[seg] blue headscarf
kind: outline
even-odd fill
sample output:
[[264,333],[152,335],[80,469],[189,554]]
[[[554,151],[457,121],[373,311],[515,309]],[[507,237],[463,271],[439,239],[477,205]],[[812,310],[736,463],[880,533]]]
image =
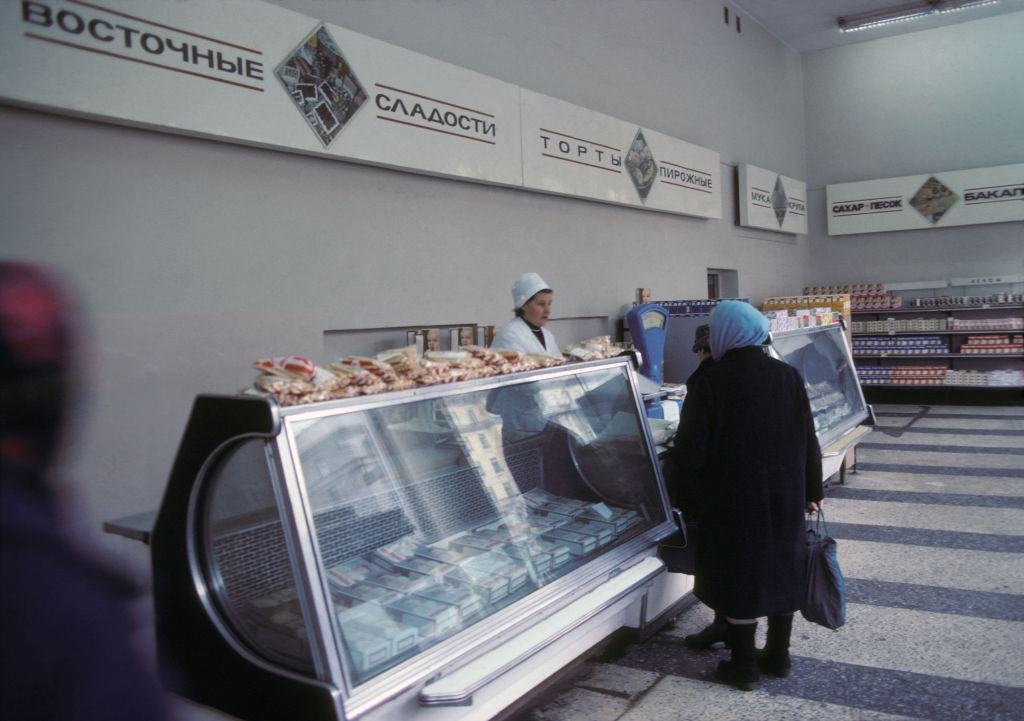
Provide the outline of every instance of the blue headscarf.
[[770,324],[767,318],[747,302],[732,300],[727,300],[720,303],[713,311],[710,318],[710,342],[713,359],[718,360],[728,351],[735,348],[762,345],[768,335]]

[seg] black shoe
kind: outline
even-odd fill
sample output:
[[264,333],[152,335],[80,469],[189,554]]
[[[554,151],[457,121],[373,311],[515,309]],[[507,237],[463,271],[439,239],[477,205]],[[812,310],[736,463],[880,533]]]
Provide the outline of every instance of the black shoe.
[[778,654],[770,654],[767,648],[756,652],[756,658],[759,669],[764,672],[778,678],[786,678],[790,675],[791,665],[791,659],[788,651]]
[[757,664],[761,670],[779,678],[786,678],[790,675],[791,661],[789,650],[793,619],[792,614],[777,616],[769,616],[768,620],[767,641],[764,649],[756,652]]
[[757,622],[746,624],[727,624],[728,645],[731,651],[731,660],[719,662],[715,675],[716,679],[733,687],[745,691],[752,691],[758,687],[760,679],[760,673],[755,656],[755,635],[757,626]]
[[721,682],[743,691],[753,691],[759,687],[760,675],[756,665],[740,664],[733,660],[720,661],[713,678]]
[[725,642],[727,625],[723,622],[713,622],[701,631],[695,634],[688,635],[684,637],[684,645],[688,648],[696,650],[706,650],[711,649],[714,644],[720,642]]

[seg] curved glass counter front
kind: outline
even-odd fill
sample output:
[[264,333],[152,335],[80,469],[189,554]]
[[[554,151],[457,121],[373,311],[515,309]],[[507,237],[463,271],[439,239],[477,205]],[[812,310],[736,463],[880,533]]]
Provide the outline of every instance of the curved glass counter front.
[[624,367],[564,375],[490,389],[451,393],[395,405],[385,405],[344,413],[296,415],[285,419],[286,433],[292,438],[321,567],[328,581],[331,615],[353,686],[360,684],[528,596],[667,518],[647,451],[642,419],[635,410]]
[[[496,637],[522,630],[586,593],[674,530],[628,359],[614,359],[348,400],[279,409],[268,399],[245,399],[272,415],[277,427],[263,436],[242,434],[206,444],[217,451],[205,459],[198,475],[179,468],[171,475],[195,486],[168,493],[164,506],[175,506],[174,495],[188,499],[192,575],[202,578],[199,596],[218,630],[252,664],[329,685],[364,711],[376,703],[494,646]],[[163,507],[154,536],[154,568],[159,575],[157,555],[172,552],[160,525],[170,526],[173,513]],[[180,628],[168,644],[198,664],[208,650],[181,638]],[[243,400],[222,397],[210,408],[206,427]],[[249,711],[225,703],[222,689],[196,699],[244,715]],[[158,588],[158,616],[174,614]],[[194,408],[190,426],[201,426]]]
[[868,409],[856,375],[856,371],[841,325],[833,325],[774,334],[771,348],[783,360],[799,370],[805,381],[820,445],[823,449],[868,418]]

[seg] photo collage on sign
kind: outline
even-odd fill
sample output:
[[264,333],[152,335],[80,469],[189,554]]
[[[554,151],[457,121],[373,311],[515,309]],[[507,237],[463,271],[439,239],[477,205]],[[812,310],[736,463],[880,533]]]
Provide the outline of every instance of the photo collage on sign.
[[329,145],[366,99],[366,94],[353,72],[325,27],[321,25],[289,56],[278,67],[275,72],[292,98],[295,104],[325,147]]

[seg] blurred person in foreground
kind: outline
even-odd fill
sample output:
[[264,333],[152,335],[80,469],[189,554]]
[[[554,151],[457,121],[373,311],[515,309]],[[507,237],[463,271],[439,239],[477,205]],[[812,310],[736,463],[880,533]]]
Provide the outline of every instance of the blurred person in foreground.
[[160,688],[133,645],[129,603],[136,591],[128,582],[74,546],[64,531],[54,472],[76,383],[75,316],[63,286],[54,276],[28,264],[0,261],[0,573],[4,583],[0,598],[0,717],[21,721],[136,720],[158,721],[169,717]]
[[[688,389],[675,442],[673,489],[686,508],[696,508],[700,536],[696,551],[695,596],[726,618],[725,639],[732,659],[718,663],[717,679],[742,690],[751,690],[758,685],[761,670],[778,677],[788,676],[791,663],[789,648],[794,613],[801,606],[806,586],[806,551],[804,510],[816,510],[823,498],[819,447],[803,379],[793,367],[766,354],[769,321],[747,302],[723,301],[710,317],[710,348],[716,363]],[[755,633],[759,617],[768,616],[767,647],[755,653]]]

